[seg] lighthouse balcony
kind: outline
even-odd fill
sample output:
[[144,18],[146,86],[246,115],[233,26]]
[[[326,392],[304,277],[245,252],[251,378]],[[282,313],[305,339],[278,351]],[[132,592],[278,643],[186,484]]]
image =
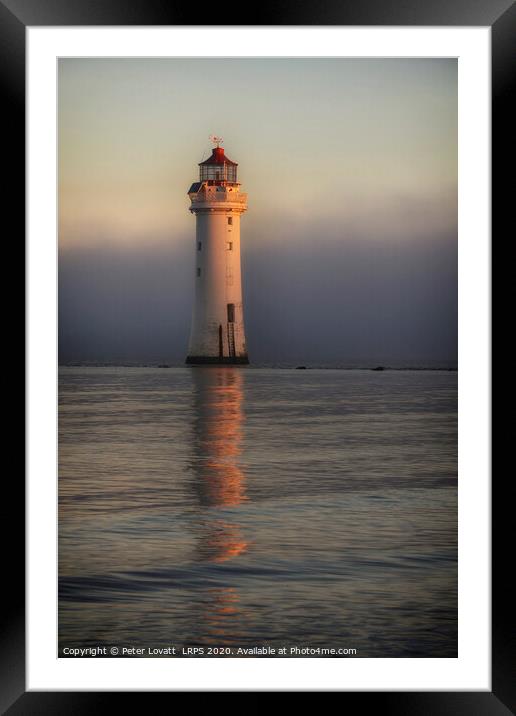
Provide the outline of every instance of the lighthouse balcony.
[[194,184],[188,193],[192,203],[192,208],[202,208],[202,205],[208,205],[214,202],[218,203],[222,202],[231,204],[235,204],[242,208],[247,204],[247,194],[238,192],[238,188],[225,186],[209,186],[203,185],[198,188]]

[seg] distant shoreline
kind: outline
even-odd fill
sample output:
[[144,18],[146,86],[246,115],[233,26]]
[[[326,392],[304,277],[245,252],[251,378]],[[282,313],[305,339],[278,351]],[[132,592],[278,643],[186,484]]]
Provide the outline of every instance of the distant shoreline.
[[[292,370],[302,369],[311,370],[356,370],[377,372],[396,371],[433,371],[458,372],[458,367],[438,366],[391,366],[378,364],[345,366],[340,365],[300,364],[291,363],[287,364],[265,364],[251,364],[244,367],[246,370],[269,369]],[[181,368],[185,368],[194,369],[199,366],[187,366],[183,363],[172,363],[170,364],[150,362],[86,362],[79,361],[75,362],[65,362],[58,365],[59,368],[77,367],[86,368],[154,368],[158,369]],[[220,366],[210,366],[213,367],[222,367]]]

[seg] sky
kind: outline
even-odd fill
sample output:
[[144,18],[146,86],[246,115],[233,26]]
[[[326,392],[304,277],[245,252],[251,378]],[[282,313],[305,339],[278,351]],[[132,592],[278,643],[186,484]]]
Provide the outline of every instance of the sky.
[[80,361],[181,363],[186,355],[194,287],[195,221],[186,192],[198,175],[197,164],[211,154],[210,134],[222,135],[227,156],[239,164],[239,180],[248,194],[249,209],[242,219],[241,240],[246,334],[251,363],[327,365],[455,365],[457,357],[457,62],[453,59],[258,58],[254,59],[90,59],[60,59],[58,68],[59,220],[59,358],[62,363]]

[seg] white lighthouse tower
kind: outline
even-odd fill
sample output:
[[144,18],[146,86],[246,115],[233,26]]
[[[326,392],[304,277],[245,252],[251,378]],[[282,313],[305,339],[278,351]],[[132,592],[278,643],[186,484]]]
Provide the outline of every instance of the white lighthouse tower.
[[221,138],[212,137],[215,146],[209,159],[199,164],[200,172],[199,181],[192,184],[188,192],[191,202],[190,211],[196,215],[195,276],[195,300],[192,318],[187,364],[245,364],[249,363],[245,339],[242,297],[240,253],[240,217],[247,209],[247,194],[241,193],[237,177],[237,164],[225,156]]

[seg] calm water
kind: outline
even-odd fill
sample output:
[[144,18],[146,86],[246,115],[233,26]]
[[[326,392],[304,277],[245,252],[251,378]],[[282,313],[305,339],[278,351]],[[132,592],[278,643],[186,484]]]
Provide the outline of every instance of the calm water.
[[296,370],[211,367],[203,368],[62,368],[59,386],[59,573],[60,577],[59,648],[68,647],[252,647],[265,645],[357,649],[357,657],[453,657],[457,655],[457,373],[451,372]]

